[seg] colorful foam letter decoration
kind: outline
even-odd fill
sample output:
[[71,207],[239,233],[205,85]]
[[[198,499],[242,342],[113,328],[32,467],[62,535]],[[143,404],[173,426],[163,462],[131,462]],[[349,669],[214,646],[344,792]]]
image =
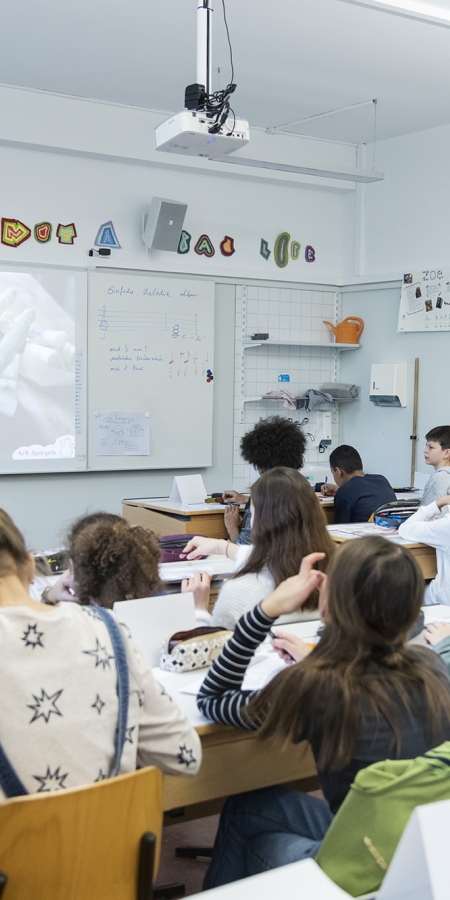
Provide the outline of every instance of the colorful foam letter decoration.
[[1,218],[1,242],[5,245],[11,247],[16,247],[31,237],[31,229],[18,220],[12,220],[5,218]]
[[309,263],[311,263],[315,261],[315,252],[314,248],[310,245],[307,245],[305,249],[305,260]]
[[235,252],[234,239],[226,234],[224,238],[220,244],[220,250],[223,256],[228,257],[232,256]]
[[58,224],[56,233],[60,244],[73,244],[77,234],[76,228],[74,223],[71,223],[67,225]]
[[296,241],[292,241],[291,244],[291,256],[293,260],[297,260],[299,257],[301,247],[300,243]]
[[34,237],[37,242],[42,243],[46,243],[50,241],[52,232],[52,227],[51,223],[47,222],[39,222],[34,227]]
[[269,248],[267,240],[261,239],[260,248],[260,255],[267,261],[269,258],[271,254],[271,250]]
[[280,268],[284,268],[289,263],[289,248],[290,234],[286,232],[282,232],[276,239],[274,250],[274,258],[276,265]]
[[94,246],[101,247],[107,247],[121,249],[121,246],[119,241],[112,221],[110,219],[109,221],[101,225],[98,231],[94,242]]
[[192,237],[190,233],[183,229],[181,233],[177,250],[177,254],[185,254],[189,253],[190,249],[190,245]]
[[211,259],[215,254],[215,249],[208,235],[202,234],[199,238],[194,248],[195,252],[199,255],[204,255]]

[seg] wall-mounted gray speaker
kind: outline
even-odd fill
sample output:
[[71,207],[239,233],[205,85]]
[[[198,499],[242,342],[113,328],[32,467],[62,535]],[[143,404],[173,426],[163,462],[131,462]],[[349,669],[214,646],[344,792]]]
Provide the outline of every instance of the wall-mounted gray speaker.
[[149,212],[143,216],[143,231],[142,235],[144,243],[151,249],[169,251],[177,251],[187,209],[187,204],[165,199],[154,197],[151,202]]

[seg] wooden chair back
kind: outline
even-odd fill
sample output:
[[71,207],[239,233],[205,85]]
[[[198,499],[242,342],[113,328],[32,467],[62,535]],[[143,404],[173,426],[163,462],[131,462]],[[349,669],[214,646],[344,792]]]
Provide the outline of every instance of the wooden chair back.
[[[137,900],[150,900],[152,880],[158,869],[162,824],[162,773],[153,766],[135,772],[82,787],[40,795],[35,794],[8,800],[0,805],[0,871],[8,877],[2,900]],[[141,837],[150,832],[156,835],[156,851],[146,887],[142,881],[142,869]],[[142,882],[138,889],[138,872]]]

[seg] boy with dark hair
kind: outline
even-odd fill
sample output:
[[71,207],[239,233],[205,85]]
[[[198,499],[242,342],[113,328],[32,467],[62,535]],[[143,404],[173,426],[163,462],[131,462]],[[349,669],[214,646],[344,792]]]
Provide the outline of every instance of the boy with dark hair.
[[433,428],[426,435],[426,445],[424,451],[424,458],[427,465],[431,465],[434,469],[434,473],[430,477],[425,486],[421,506],[428,505],[442,497],[450,494],[450,426],[443,425]]
[[[255,467],[260,474],[276,467],[285,467],[297,469],[302,469],[304,462],[304,454],[306,447],[306,439],[299,424],[291,419],[280,416],[273,416],[261,420],[248,432],[242,438],[240,444],[241,455],[244,460]],[[239,511],[237,507],[230,506],[225,509],[224,523],[231,541],[238,544],[250,544],[251,518],[249,497],[232,490],[226,490],[223,495],[223,499],[236,503],[245,503],[244,526],[239,531]]]
[[336,486],[327,484],[322,491],[328,495],[335,493],[334,508],[334,520],[336,524],[350,523],[367,521],[375,510],[384,503],[395,500],[396,496],[391,486],[385,477],[381,475],[364,474],[362,460],[357,450],[349,445],[341,445],[331,452],[329,462]]

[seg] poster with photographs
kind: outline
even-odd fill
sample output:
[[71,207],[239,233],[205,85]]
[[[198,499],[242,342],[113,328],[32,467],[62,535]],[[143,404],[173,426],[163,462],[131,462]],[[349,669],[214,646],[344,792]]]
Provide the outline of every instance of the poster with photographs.
[[444,330],[450,330],[450,268],[414,271],[403,275],[398,324],[398,332],[416,332]]

